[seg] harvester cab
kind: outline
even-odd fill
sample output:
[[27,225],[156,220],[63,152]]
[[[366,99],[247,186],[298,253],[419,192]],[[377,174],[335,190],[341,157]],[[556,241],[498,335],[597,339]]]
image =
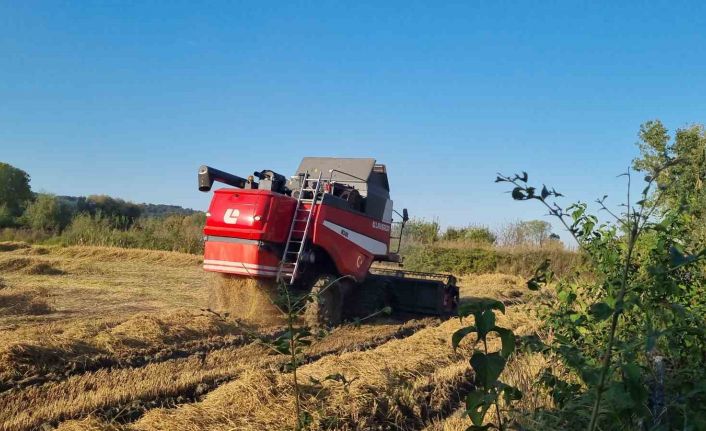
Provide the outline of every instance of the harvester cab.
[[[215,190],[210,204],[204,229],[204,270],[222,273],[226,278],[253,279],[300,291],[315,291],[317,299],[306,313],[312,324],[336,324],[343,318],[361,317],[388,306],[397,311],[445,316],[454,315],[458,302],[458,292],[454,276],[371,267],[374,262],[400,262],[398,253],[401,234],[408,219],[407,210],[403,210],[398,236],[393,236],[393,203],[391,199],[386,167],[370,158],[341,158],[305,157],[293,176],[289,178],[270,170],[262,170],[243,178],[206,166],[201,166],[198,175],[199,191],[210,191],[216,181],[233,187]],[[397,239],[397,249],[392,252],[390,243]]]

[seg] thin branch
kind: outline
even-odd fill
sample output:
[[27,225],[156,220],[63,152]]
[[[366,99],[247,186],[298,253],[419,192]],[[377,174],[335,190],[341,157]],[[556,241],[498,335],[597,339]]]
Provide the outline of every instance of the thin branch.
[[603,210],[613,217],[616,221],[625,227],[627,227],[627,226],[623,220],[613,212],[605,206],[604,200],[598,199],[595,201],[600,205],[602,210]]

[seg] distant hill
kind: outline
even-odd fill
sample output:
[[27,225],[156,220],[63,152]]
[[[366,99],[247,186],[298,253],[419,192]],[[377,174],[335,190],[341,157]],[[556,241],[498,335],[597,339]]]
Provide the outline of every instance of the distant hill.
[[[171,215],[190,215],[201,212],[195,210],[175,205],[145,203],[135,204],[129,203],[140,209],[139,210],[139,215],[143,217],[163,217]],[[61,200],[73,207],[79,206],[86,201],[86,197],[66,196],[56,196]],[[115,199],[116,201],[123,202],[125,201]]]

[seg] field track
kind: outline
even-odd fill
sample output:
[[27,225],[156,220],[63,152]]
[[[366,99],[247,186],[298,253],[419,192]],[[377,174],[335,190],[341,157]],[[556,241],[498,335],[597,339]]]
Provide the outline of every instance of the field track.
[[[58,429],[67,430],[96,429],[144,430],[293,429],[293,390],[291,373],[283,372],[287,359],[270,351],[261,341],[275,337],[282,328],[260,328],[257,332],[204,310],[206,306],[208,275],[201,271],[198,256],[164,252],[93,247],[35,247],[14,243],[0,243],[0,430]],[[431,318],[406,321],[382,319],[356,327],[342,325],[310,346],[298,374],[303,387],[302,403],[314,429],[456,429],[456,411],[469,388],[468,345],[455,354],[450,346],[450,335],[462,325],[456,320],[445,321]],[[493,293],[507,303],[522,303],[521,279],[496,274],[472,279],[469,286],[462,284],[462,296]],[[500,322],[521,332],[529,332],[537,324],[519,307],[511,307]]]

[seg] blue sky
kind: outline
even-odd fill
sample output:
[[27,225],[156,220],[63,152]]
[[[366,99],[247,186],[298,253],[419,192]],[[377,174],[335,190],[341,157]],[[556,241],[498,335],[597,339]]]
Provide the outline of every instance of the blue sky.
[[670,130],[704,120],[706,112],[706,7],[700,2],[226,2],[34,2],[0,1],[0,158],[31,173],[33,190],[73,195],[108,194],[139,202],[170,203],[204,210],[210,198],[196,190],[196,169],[202,162],[243,176],[266,167],[290,176],[303,155],[373,157],[388,165],[396,207],[408,207],[412,215],[439,218],[443,225],[475,223],[496,226],[504,221],[542,217],[543,211],[535,205],[512,202],[502,186],[492,183],[496,172],[529,171],[531,179],[553,185],[572,199],[591,200],[606,194],[620,201],[624,182],[615,176],[624,171],[636,154],[637,127],[646,120],[660,118]]

